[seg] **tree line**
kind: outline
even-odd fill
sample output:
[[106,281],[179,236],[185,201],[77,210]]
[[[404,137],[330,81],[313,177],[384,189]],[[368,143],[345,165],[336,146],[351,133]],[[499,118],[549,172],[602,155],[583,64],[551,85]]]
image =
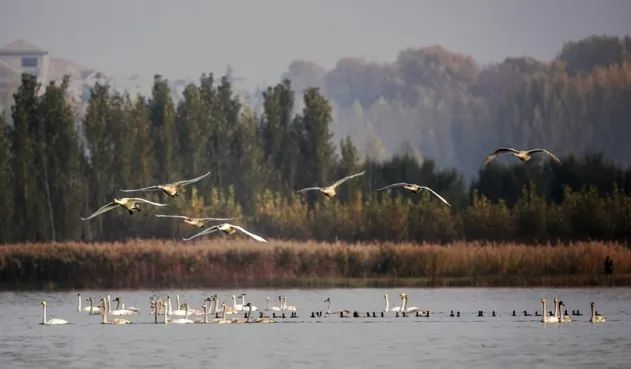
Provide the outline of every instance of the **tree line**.
[[[154,217],[151,211],[132,216],[114,211],[85,223],[79,219],[116,197],[124,196],[118,189],[140,187],[198,176],[210,169],[211,176],[189,188],[179,198],[164,200],[159,193],[142,194],[150,199],[169,202],[168,213],[198,216],[239,217],[239,222],[270,238],[364,241],[373,240],[447,242],[454,240],[480,240],[536,242],[600,239],[628,241],[631,237],[631,171],[614,165],[604,155],[562,156],[563,166],[542,162],[508,165],[502,160],[480,170],[477,179],[467,186],[458,170],[439,168],[434,161],[403,154],[384,161],[363,160],[349,136],[334,143],[331,132],[332,108],[316,87],[306,89],[302,95],[301,109],[297,109],[296,95],[288,79],[264,90],[261,114],[241,101],[226,76],[216,80],[210,73],[185,88],[182,101],[174,102],[165,78],[156,74],[150,96],[131,96],[111,90],[108,85],[94,85],[86,111],[80,119],[66,93],[69,80],[41,87],[31,75],[24,75],[11,108],[12,123],[0,122],[0,242],[7,243],[27,241],[116,240],[135,238],[176,238],[193,232],[180,223]],[[302,197],[293,192],[300,187],[325,184],[364,169],[366,175],[343,186],[334,200],[327,200],[315,193]],[[383,185],[404,181],[428,185],[450,201],[452,209],[428,196],[395,191],[384,193],[373,191]]]
[[497,146],[512,145],[522,148],[543,146],[563,156],[602,153],[619,165],[631,166],[631,147],[626,141],[631,135],[631,127],[628,123],[631,109],[631,37],[594,36],[565,44],[552,61],[544,62],[528,57],[509,57],[498,63],[480,66],[471,57],[436,46],[402,50],[392,63],[371,63],[359,58],[342,58],[333,69],[327,70],[308,62],[294,62],[286,75],[299,91],[306,86],[319,86],[334,108],[335,134],[352,136],[360,153],[376,160],[385,160],[396,154],[435,159],[441,167],[453,167],[470,179],[474,178],[479,166],[479,158]]

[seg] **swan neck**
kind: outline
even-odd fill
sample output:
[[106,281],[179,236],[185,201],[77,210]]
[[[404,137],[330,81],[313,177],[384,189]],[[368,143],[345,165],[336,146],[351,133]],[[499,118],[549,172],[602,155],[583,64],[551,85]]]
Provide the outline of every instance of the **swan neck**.
[[46,305],[42,304],[42,324],[46,324],[46,320],[47,310],[46,312],[47,308]]
[[178,310],[179,310],[181,305],[180,304],[180,299],[179,294],[176,294],[176,305]]
[[110,312],[111,312],[111,296],[109,295],[107,295],[107,311]]
[[389,311],[389,303],[388,294],[386,294],[384,295],[385,301],[385,307],[384,311],[387,312]]
[[545,300],[542,300],[542,322],[545,322],[547,312],[546,314],[546,304]]
[[328,303],[327,313],[330,314],[331,312],[331,301],[329,298]]
[[81,312],[82,308],[82,304],[80,292],[78,295],[77,293],[78,301],[78,306],[77,311],[80,312]]

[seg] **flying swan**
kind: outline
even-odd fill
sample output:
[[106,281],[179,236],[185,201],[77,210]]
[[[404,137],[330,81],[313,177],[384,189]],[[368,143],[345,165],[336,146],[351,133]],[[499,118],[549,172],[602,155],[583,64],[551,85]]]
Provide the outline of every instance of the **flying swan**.
[[152,191],[161,191],[170,197],[174,197],[178,196],[178,188],[195,183],[208,176],[211,172],[210,171],[200,176],[189,180],[184,180],[172,183],[162,184],[136,189],[122,189],[119,191],[126,192]]
[[533,154],[539,153],[543,153],[549,156],[552,160],[558,164],[562,164],[559,158],[550,152],[544,149],[519,150],[512,148],[499,148],[489,155],[487,157],[484,162],[484,166],[488,164],[501,154],[509,153],[521,160],[522,162],[526,162],[531,159]]
[[81,216],[81,220],[85,221],[93,218],[111,210],[120,206],[128,211],[131,216],[136,211],[142,211],[138,205],[139,202],[141,202],[160,207],[167,206],[166,204],[156,203],[145,199],[139,198],[124,198],[116,199],[116,197],[113,201],[103,206],[97,210],[91,215],[85,218]]
[[335,188],[349,180],[365,174],[365,171],[363,171],[358,173],[345,177],[330,185],[326,187],[310,187],[301,189],[296,191],[298,193],[303,193],[309,191],[319,191],[328,198],[333,198],[336,194]]
[[405,189],[414,193],[420,193],[423,189],[428,191],[439,199],[448,206],[451,206],[444,198],[430,188],[426,186],[421,186],[417,184],[405,183],[396,183],[377,189],[377,191],[381,191],[393,188],[397,188],[402,187]]
[[237,230],[247,235],[257,241],[262,242],[268,242],[260,236],[250,232],[239,226],[237,226],[227,223],[222,224],[213,226],[206,229],[188,238],[183,238],[184,241],[188,241],[200,236],[205,235],[219,231],[228,234],[234,234]]
[[198,228],[203,228],[207,221],[227,221],[237,219],[235,218],[214,218],[210,217],[206,218],[199,218],[191,217],[180,215],[172,215],[156,214],[155,217],[166,218],[173,218],[182,219],[184,223],[191,225]]

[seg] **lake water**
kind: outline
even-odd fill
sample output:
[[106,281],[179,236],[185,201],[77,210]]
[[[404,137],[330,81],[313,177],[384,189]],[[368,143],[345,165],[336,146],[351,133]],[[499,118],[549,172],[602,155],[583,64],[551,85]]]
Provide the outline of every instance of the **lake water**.
[[[631,288],[595,289],[407,289],[409,304],[430,309],[430,318],[415,317],[395,318],[392,312],[384,318],[342,318],[336,317],[310,318],[311,311],[326,311],[325,298],[331,297],[333,310],[344,308],[361,312],[380,312],[384,306],[383,292],[389,292],[391,304],[398,304],[399,289],[262,290],[188,291],[80,291],[84,297],[101,297],[107,293],[141,309],[141,314],[131,318],[136,324],[124,326],[100,325],[100,317],[77,312],[77,292],[0,292],[0,368],[220,368],[392,368],[627,368],[631,367]],[[289,303],[300,308],[298,318],[279,319],[279,324],[175,325],[154,324],[148,308],[150,295],[180,295],[182,301],[199,310],[203,299],[217,292],[221,299],[231,303],[231,294],[247,293],[247,299],[260,308],[265,306],[264,296],[271,296],[273,305],[278,305],[277,295],[286,295]],[[541,310],[540,297],[552,300],[556,295],[563,300],[568,310],[580,309],[583,314],[572,323],[543,325],[537,317],[511,316],[512,310]],[[48,318],[63,318],[73,323],[66,326],[40,326],[42,299],[48,300]],[[609,319],[605,324],[588,324],[590,301],[595,301],[597,309]],[[451,309],[461,312],[461,318],[449,317]],[[485,311],[485,317],[478,317],[478,310]],[[493,309],[498,316],[490,316]]]

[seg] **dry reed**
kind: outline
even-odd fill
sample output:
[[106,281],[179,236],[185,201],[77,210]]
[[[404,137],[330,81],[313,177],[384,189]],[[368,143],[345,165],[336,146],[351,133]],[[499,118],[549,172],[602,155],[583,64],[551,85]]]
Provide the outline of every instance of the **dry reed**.
[[[426,286],[528,286],[545,285],[568,286],[631,285],[631,249],[618,244],[599,242],[580,242],[564,245],[546,245],[536,246],[508,243],[457,242],[445,245],[397,243],[368,243],[364,244],[274,241],[264,244],[240,240],[211,239],[193,243],[150,240],[133,240],[122,243],[81,243],[77,242],[36,244],[30,243],[0,246],[0,289],[129,288],[266,287],[384,286],[389,285]],[[607,255],[615,261],[614,276],[603,275],[603,260]]]

